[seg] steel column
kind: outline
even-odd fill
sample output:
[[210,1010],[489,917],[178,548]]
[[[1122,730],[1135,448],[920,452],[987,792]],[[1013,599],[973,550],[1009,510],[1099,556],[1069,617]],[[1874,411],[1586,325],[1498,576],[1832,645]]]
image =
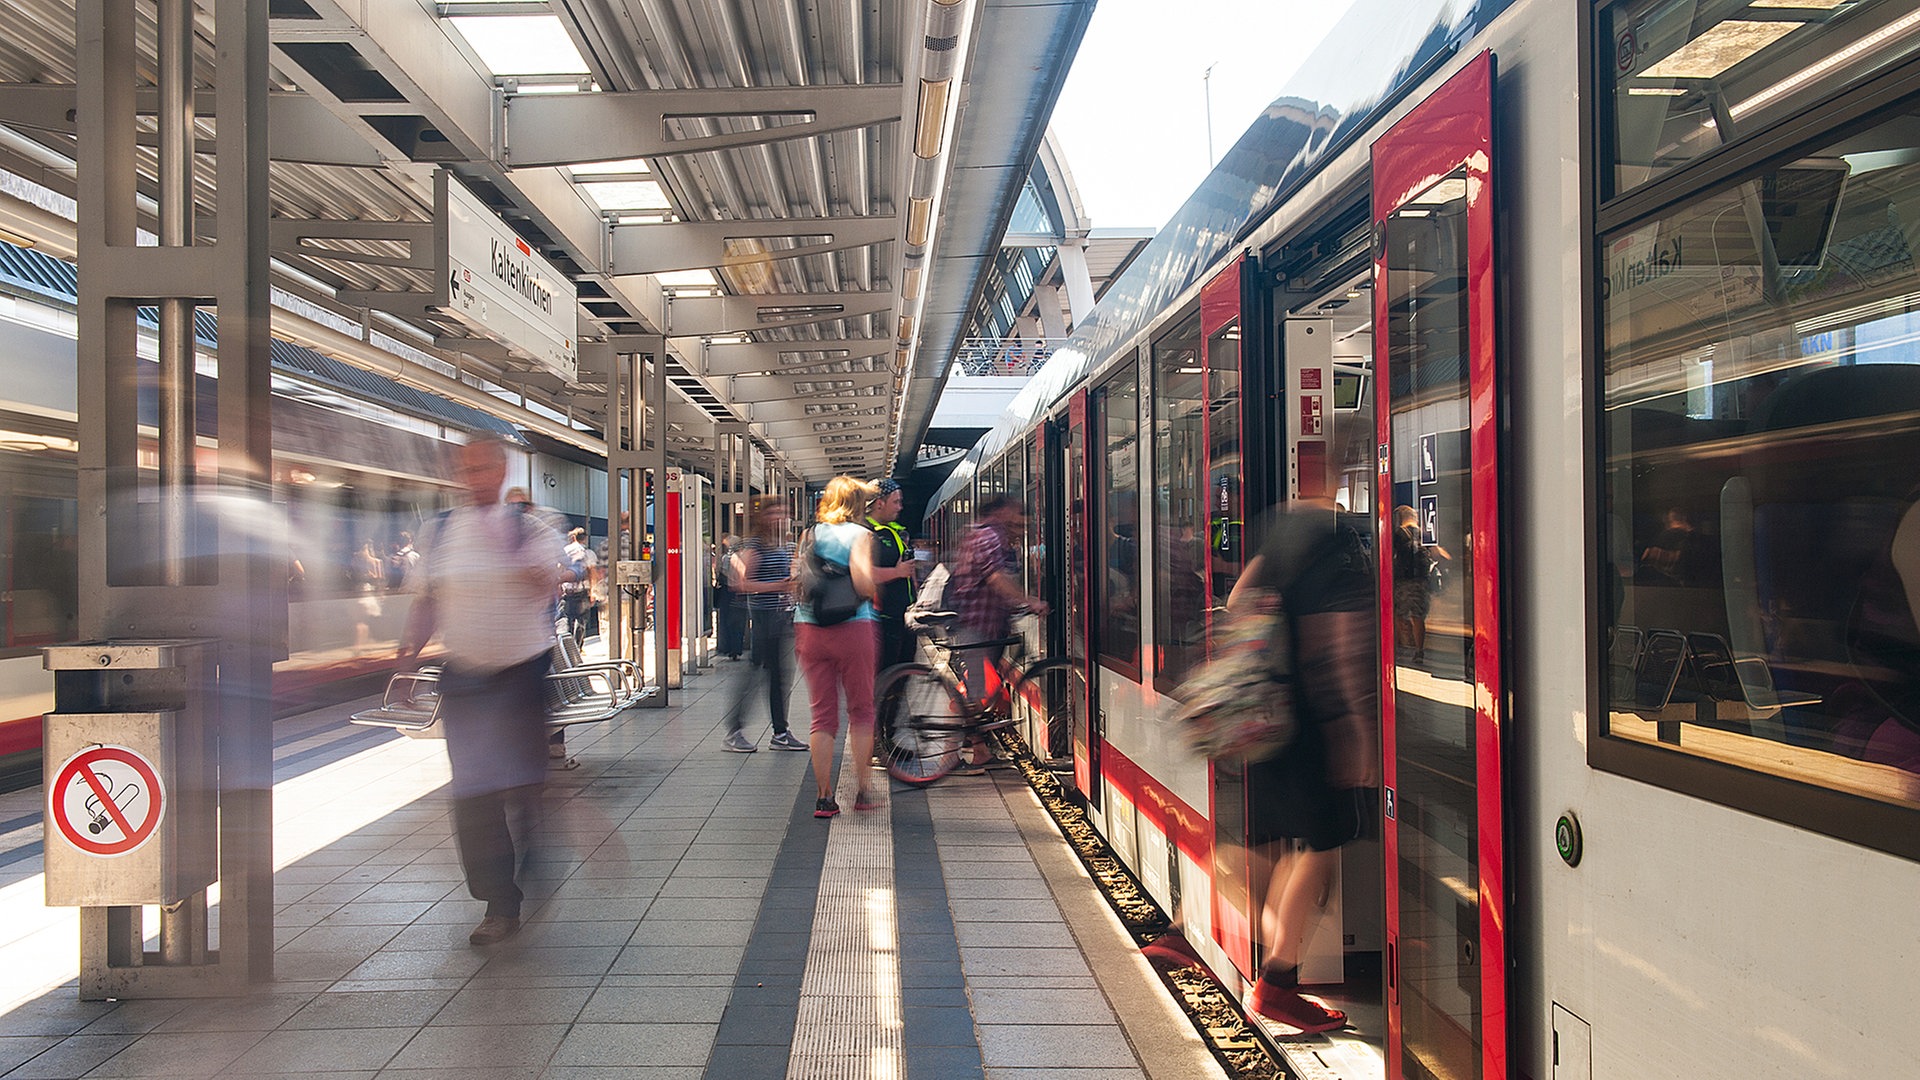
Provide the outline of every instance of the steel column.
[[[136,239],[138,72],[135,7],[115,0],[80,0],[76,7],[77,261],[80,267],[77,312],[81,504],[101,509],[81,521],[79,631],[85,639],[212,640],[219,674],[209,690],[187,690],[188,710],[205,715],[215,734],[182,771],[218,779],[221,949],[208,951],[207,895],[203,890],[162,910],[159,952],[145,953],[139,907],[82,908],[80,994],[87,999],[230,994],[273,975],[271,663],[285,652],[285,553],[272,507],[267,222],[267,7],[247,0],[215,0],[214,204],[209,214],[195,203],[192,62],[197,6],[190,0],[163,0],[159,8],[159,247],[140,247]],[[157,303],[161,312],[161,398],[157,506],[143,505],[139,460],[137,307]],[[193,499],[197,437],[193,313],[200,304],[219,309],[215,499]],[[222,221],[218,248],[193,242],[196,212]]]

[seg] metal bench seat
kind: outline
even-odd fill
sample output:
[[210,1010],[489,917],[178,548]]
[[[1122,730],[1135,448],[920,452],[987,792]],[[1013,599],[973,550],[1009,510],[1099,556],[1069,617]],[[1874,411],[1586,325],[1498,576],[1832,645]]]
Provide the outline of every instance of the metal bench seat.
[[[551,651],[551,668],[546,677],[546,728],[550,732],[573,726],[605,721],[655,691],[642,685],[637,666],[627,660],[584,661],[577,643],[568,635],[559,634]],[[444,738],[439,688],[440,668],[434,667],[396,673],[390,677],[380,706],[351,714],[349,721],[357,725],[393,728],[412,738]]]

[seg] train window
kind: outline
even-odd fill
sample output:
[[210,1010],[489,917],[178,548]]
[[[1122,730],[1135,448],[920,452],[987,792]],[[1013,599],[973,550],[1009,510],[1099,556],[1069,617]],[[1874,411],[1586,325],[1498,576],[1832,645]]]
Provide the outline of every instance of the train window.
[[1920,15],[1908,0],[1751,0],[1747,4],[1713,0],[1622,0],[1602,12],[1595,69],[1610,73],[1611,91],[1602,102],[1604,151],[1603,196],[1609,198],[1753,132],[1806,104],[1811,98],[1860,79],[1920,50]]
[[1101,614],[1096,642],[1102,660],[1134,677],[1138,678],[1140,639],[1140,581],[1138,534],[1139,389],[1137,365],[1130,363],[1095,391],[1098,430],[1104,446],[1098,462],[1100,511],[1097,521],[1098,610]]
[[[1599,547],[1606,566],[1603,637],[1615,645],[1602,686],[1604,739],[1732,765],[1881,803],[1920,809],[1920,363],[1920,163],[1911,150],[1920,107],[1910,101],[1875,126],[1601,238],[1601,319],[1604,447]],[[1851,835],[1840,825],[1807,820],[1807,826]]]
[[1241,414],[1240,328],[1237,321],[1215,330],[1206,340],[1205,369],[1207,472],[1208,610],[1222,611],[1246,561],[1243,480],[1243,463],[1240,452]]
[[0,553],[0,566],[5,566],[5,601],[0,610],[4,614],[5,648],[18,648],[71,640],[77,636],[78,508],[77,498],[12,494],[0,500],[0,523],[4,523],[5,551]]
[[[1026,453],[1024,445],[1017,445],[1010,448],[1004,458],[1007,493],[1028,504],[1029,516],[1028,533],[1038,530],[1030,501],[1031,495],[1026,477]],[[1016,548],[1021,554],[1022,587],[1031,592],[1032,561],[1028,542],[1024,536],[1015,539]]]
[[1204,654],[1207,502],[1203,482],[1204,440],[1200,321],[1197,311],[1153,344],[1153,452],[1156,514],[1154,636],[1156,650],[1155,683],[1162,692],[1172,692]]

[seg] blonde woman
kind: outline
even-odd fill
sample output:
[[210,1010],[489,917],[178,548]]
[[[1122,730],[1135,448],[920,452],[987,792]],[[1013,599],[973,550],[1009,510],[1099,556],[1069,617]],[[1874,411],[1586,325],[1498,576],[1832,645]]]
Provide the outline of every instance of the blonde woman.
[[796,652],[810,692],[812,714],[810,754],[818,790],[815,817],[829,819],[840,812],[833,794],[832,757],[839,726],[840,702],[844,693],[850,733],[847,760],[857,773],[856,810],[870,810],[880,805],[870,790],[875,716],[873,694],[877,644],[877,618],[872,601],[876,595],[871,533],[861,522],[876,492],[875,486],[842,474],[829,482],[820,501],[811,535],[812,556],[850,576],[855,590],[864,600],[850,618],[825,626],[803,594],[794,612]]

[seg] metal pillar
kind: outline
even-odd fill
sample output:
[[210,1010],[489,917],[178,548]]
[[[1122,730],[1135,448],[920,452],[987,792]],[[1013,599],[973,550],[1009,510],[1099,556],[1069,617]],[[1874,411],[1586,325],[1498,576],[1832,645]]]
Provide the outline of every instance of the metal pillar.
[[[611,351],[607,404],[609,427],[607,446],[608,513],[610,522],[609,559],[613,564],[617,601],[609,604],[610,655],[636,661],[649,675],[656,692],[642,702],[644,707],[666,707],[668,700],[665,605],[660,603],[663,563],[647,566],[652,572],[643,586],[634,578],[623,578],[621,571],[639,564],[652,474],[656,496],[665,476],[665,409],[656,407],[651,433],[647,425],[646,359],[664,356],[664,337],[624,335],[605,343]],[[652,660],[642,656],[648,607],[655,611]],[[655,362],[653,400],[664,401],[666,382],[664,365]],[[623,508],[629,515],[629,527],[623,531],[618,523]]]
[[[242,0],[215,0],[214,215],[220,222],[218,247],[194,242],[194,2],[162,0],[158,10],[159,246],[137,246],[136,8],[116,0],[80,0],[76,7],[78,354],[81,505],[102,509],[82,518],[79,627],[83,638],[112,645],[114,638],[156,644],[212,641],[218,675],[201,694],[188,689],[189,706],[213,727],[212,752],[181,768],[218,779],[220,921],[218,949],[212,949],[205,889],[162,909],[158,952],[147,953],[140,907],[82,907],[80,995],[90,999],[228,994],[273,975],[271,663],[285,652],[285,556],[272,525],[267,201],[267,5]],[[215,306],[219,317],[213,497],[197,498],[194,308]],[[139,461],[137,307],[157,303],[161,317],[157,479],[144,499]]]

